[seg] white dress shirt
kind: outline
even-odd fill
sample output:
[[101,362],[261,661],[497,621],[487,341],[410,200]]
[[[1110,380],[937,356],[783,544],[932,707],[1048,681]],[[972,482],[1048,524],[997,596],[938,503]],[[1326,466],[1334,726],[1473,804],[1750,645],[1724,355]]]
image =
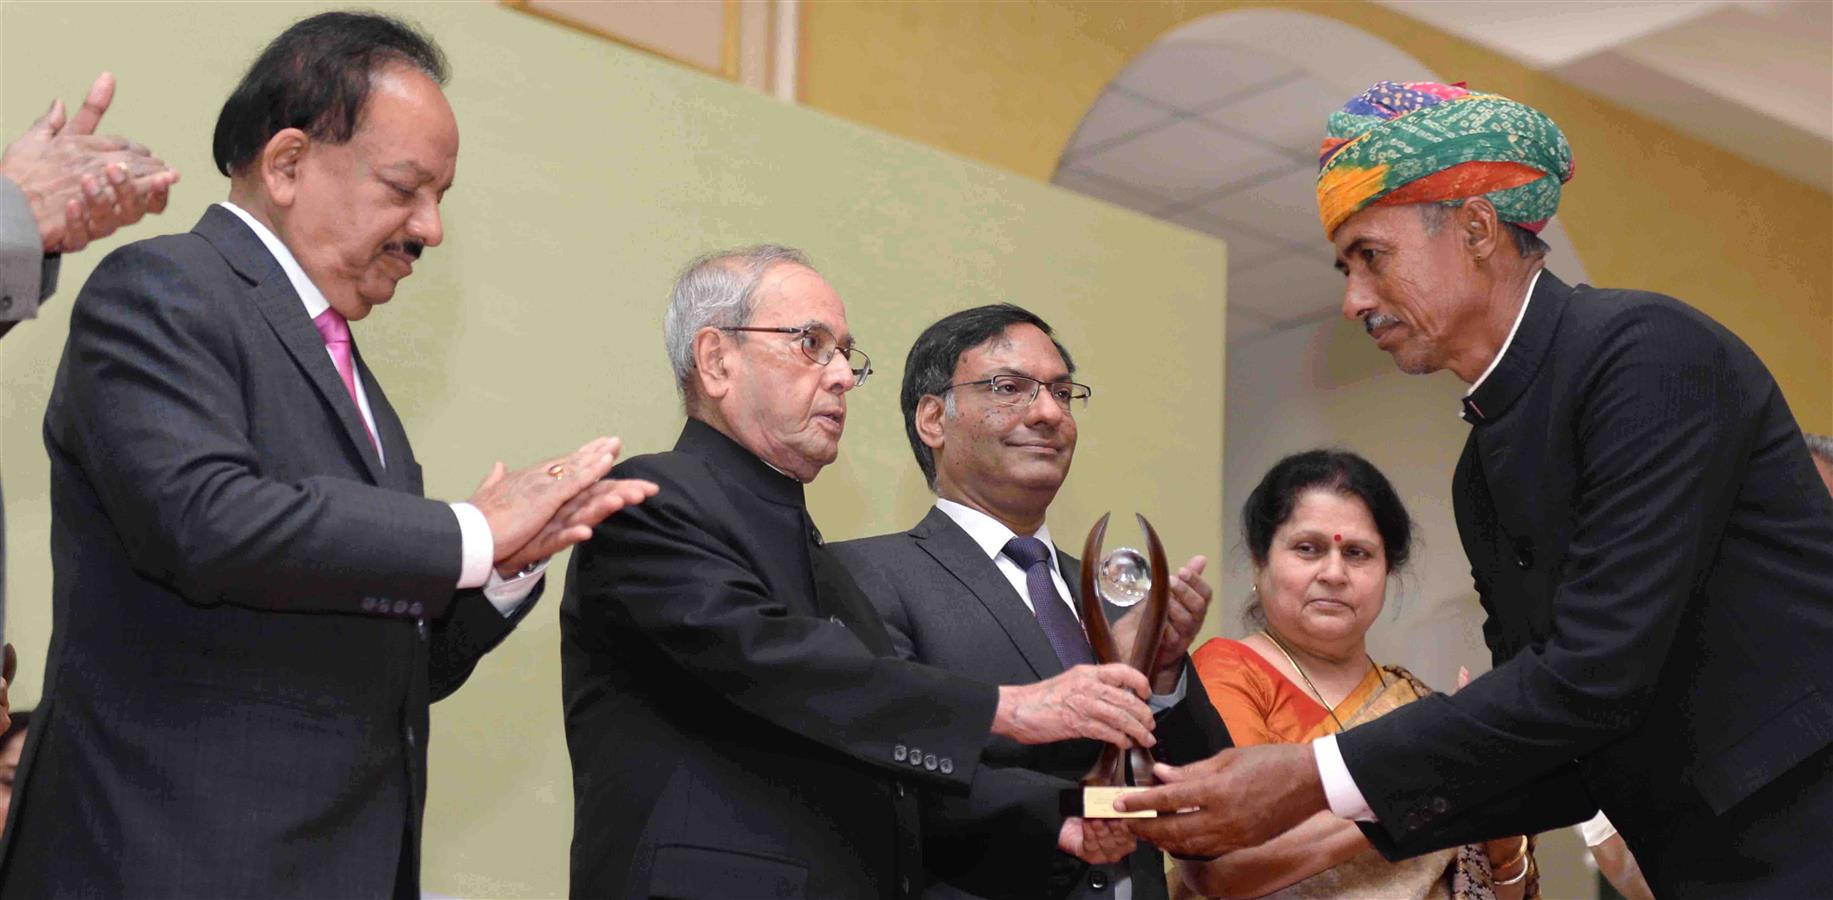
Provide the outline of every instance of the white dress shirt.
[[[1341,818],[1369,822],[1378,820],[1350,774],[1336,741],[1336,735],[1332,734],[1313,741],[1314,756],[1331,812]],[[1464,397],[1472,396],[1496,368],[1510,348],[1522,321],[1543,268],[1535,273],[1528,286],[1520,308],[1503,345],[1481,375],[1471,385]]]
[[[462,540],[461,572],[456,587],[460,589],[483,588],[486,598],[505,616],[512,615],[545,574],[546,560],[533,572],[505,580],[494,571],[494,539],[484,515],[472,504],[461,502],[449,504],[459,524]],[[304,306],[308,318],[314,319],[330,307],[328,300],[304,272],[286,245],[263,224],[246,211],[228,200],[217,204],[234,214],[250,228],[279,264]],[[359,411],[371,435],[376,437],[375,445],[379,458],[386,464],[361,372],[352,367]],[[326,354],[335,360],[327,346]]]

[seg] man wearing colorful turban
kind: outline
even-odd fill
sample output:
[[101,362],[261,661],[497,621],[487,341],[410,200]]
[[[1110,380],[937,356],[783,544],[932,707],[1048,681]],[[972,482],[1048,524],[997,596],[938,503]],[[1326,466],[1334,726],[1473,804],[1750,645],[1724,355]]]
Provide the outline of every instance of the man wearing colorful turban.
[[1833,875],[1822,858],[1833,830],[1833,501],[1820,486],[1803,435],[1764,364],[1732,332],[1678,300],[1647,292],[1568,286],[1543,268],[1547,249],[1536,233],[1557,210],[1562,184],[1573,175],[1572,152],[1560,130],[1541,112],[1502,97],[1439,84],[1381,82],[1331,115],[1317,182],[1320,217],[1347,282],[1343,309],[1409,374],[1449,370],[1470,385],[1461,409],[1472,429],[1453,479],[1454,505],[1496,668],[1453,695],[1436,695],[1314,744],[1249,747],[1163,773],[1168,785],[1119,802],[1125,808],[1161,811],[1134,830],[1176,854],[1206,856],[1257,845],[1323,810],[1362,822],[1368,839],[1389,858],[1581,822],[1602,808],[1627,841],[1656,896],[1828,897]]

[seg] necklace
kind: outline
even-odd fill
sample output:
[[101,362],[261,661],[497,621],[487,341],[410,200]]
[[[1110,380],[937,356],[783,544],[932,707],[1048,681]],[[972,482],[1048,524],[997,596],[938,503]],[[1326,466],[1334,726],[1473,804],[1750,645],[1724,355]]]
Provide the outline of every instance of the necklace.
[[[1269,629],[1263,630],[1263,634],[1276,646],[1328,713],[1340,732],[1347,729],[1335,713],[1333,707],[1311,680],[1304,670],[1296,661],[1286,646]],[[1372,657],[1367,657],[1371,667],[1375,670],[1383,688],[1387,686],[1379,667],[1373,662]]]

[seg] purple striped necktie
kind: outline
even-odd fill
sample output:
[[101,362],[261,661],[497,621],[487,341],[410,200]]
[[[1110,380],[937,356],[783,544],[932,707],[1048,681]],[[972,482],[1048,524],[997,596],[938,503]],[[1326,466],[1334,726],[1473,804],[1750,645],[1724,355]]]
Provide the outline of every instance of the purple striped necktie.
[[1051,554],[1047,544],[1034,537],[1014,537],[1005,544],[1002,552],[1025,570],[1027,591],[1037,620],[1064,667],[1093,663],[1094,658],[1082,626],[1062,596],[1057,592],[1051,573]]

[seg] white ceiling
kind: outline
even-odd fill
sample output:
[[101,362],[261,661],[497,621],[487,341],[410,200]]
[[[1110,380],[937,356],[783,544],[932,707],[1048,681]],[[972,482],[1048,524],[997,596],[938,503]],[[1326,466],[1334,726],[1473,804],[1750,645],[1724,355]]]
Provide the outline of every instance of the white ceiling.
[[1061,186],[1219,237],[1229,244],[1230,339],[1239,340],[1334,314],[1340,301],[1341,277],[1334,271],[1329,245],[1324,241],[1313,197],[1317,150],[1324,118],[1344,100],[1328,83],[1277,57],[1223,44],[1167,42],[1150,49],[1124,71],[1092,107],[1062,158],[1054,181]]
[[[1229,244],[1229,340],[1249,340],[1334,316],[1340,306],[1342,285],[1318,219],[1314,197],[1316,158],[1326,117],[1350,96],[1376,80],[1443,80],[1394,48],[1332,19],[1275,10],[1248,10],[1203,18],[1171,34],[1135,59],[1093,104],[1060,160],[1055,184],[1222,238]],[[1566,79],[1825,190],[1833,190],[1833,1],[1691,0],[1684,2],[1382,0],[1386,5]],[[1556,219],[1545,234],[1568,276],[1579,269]]]

